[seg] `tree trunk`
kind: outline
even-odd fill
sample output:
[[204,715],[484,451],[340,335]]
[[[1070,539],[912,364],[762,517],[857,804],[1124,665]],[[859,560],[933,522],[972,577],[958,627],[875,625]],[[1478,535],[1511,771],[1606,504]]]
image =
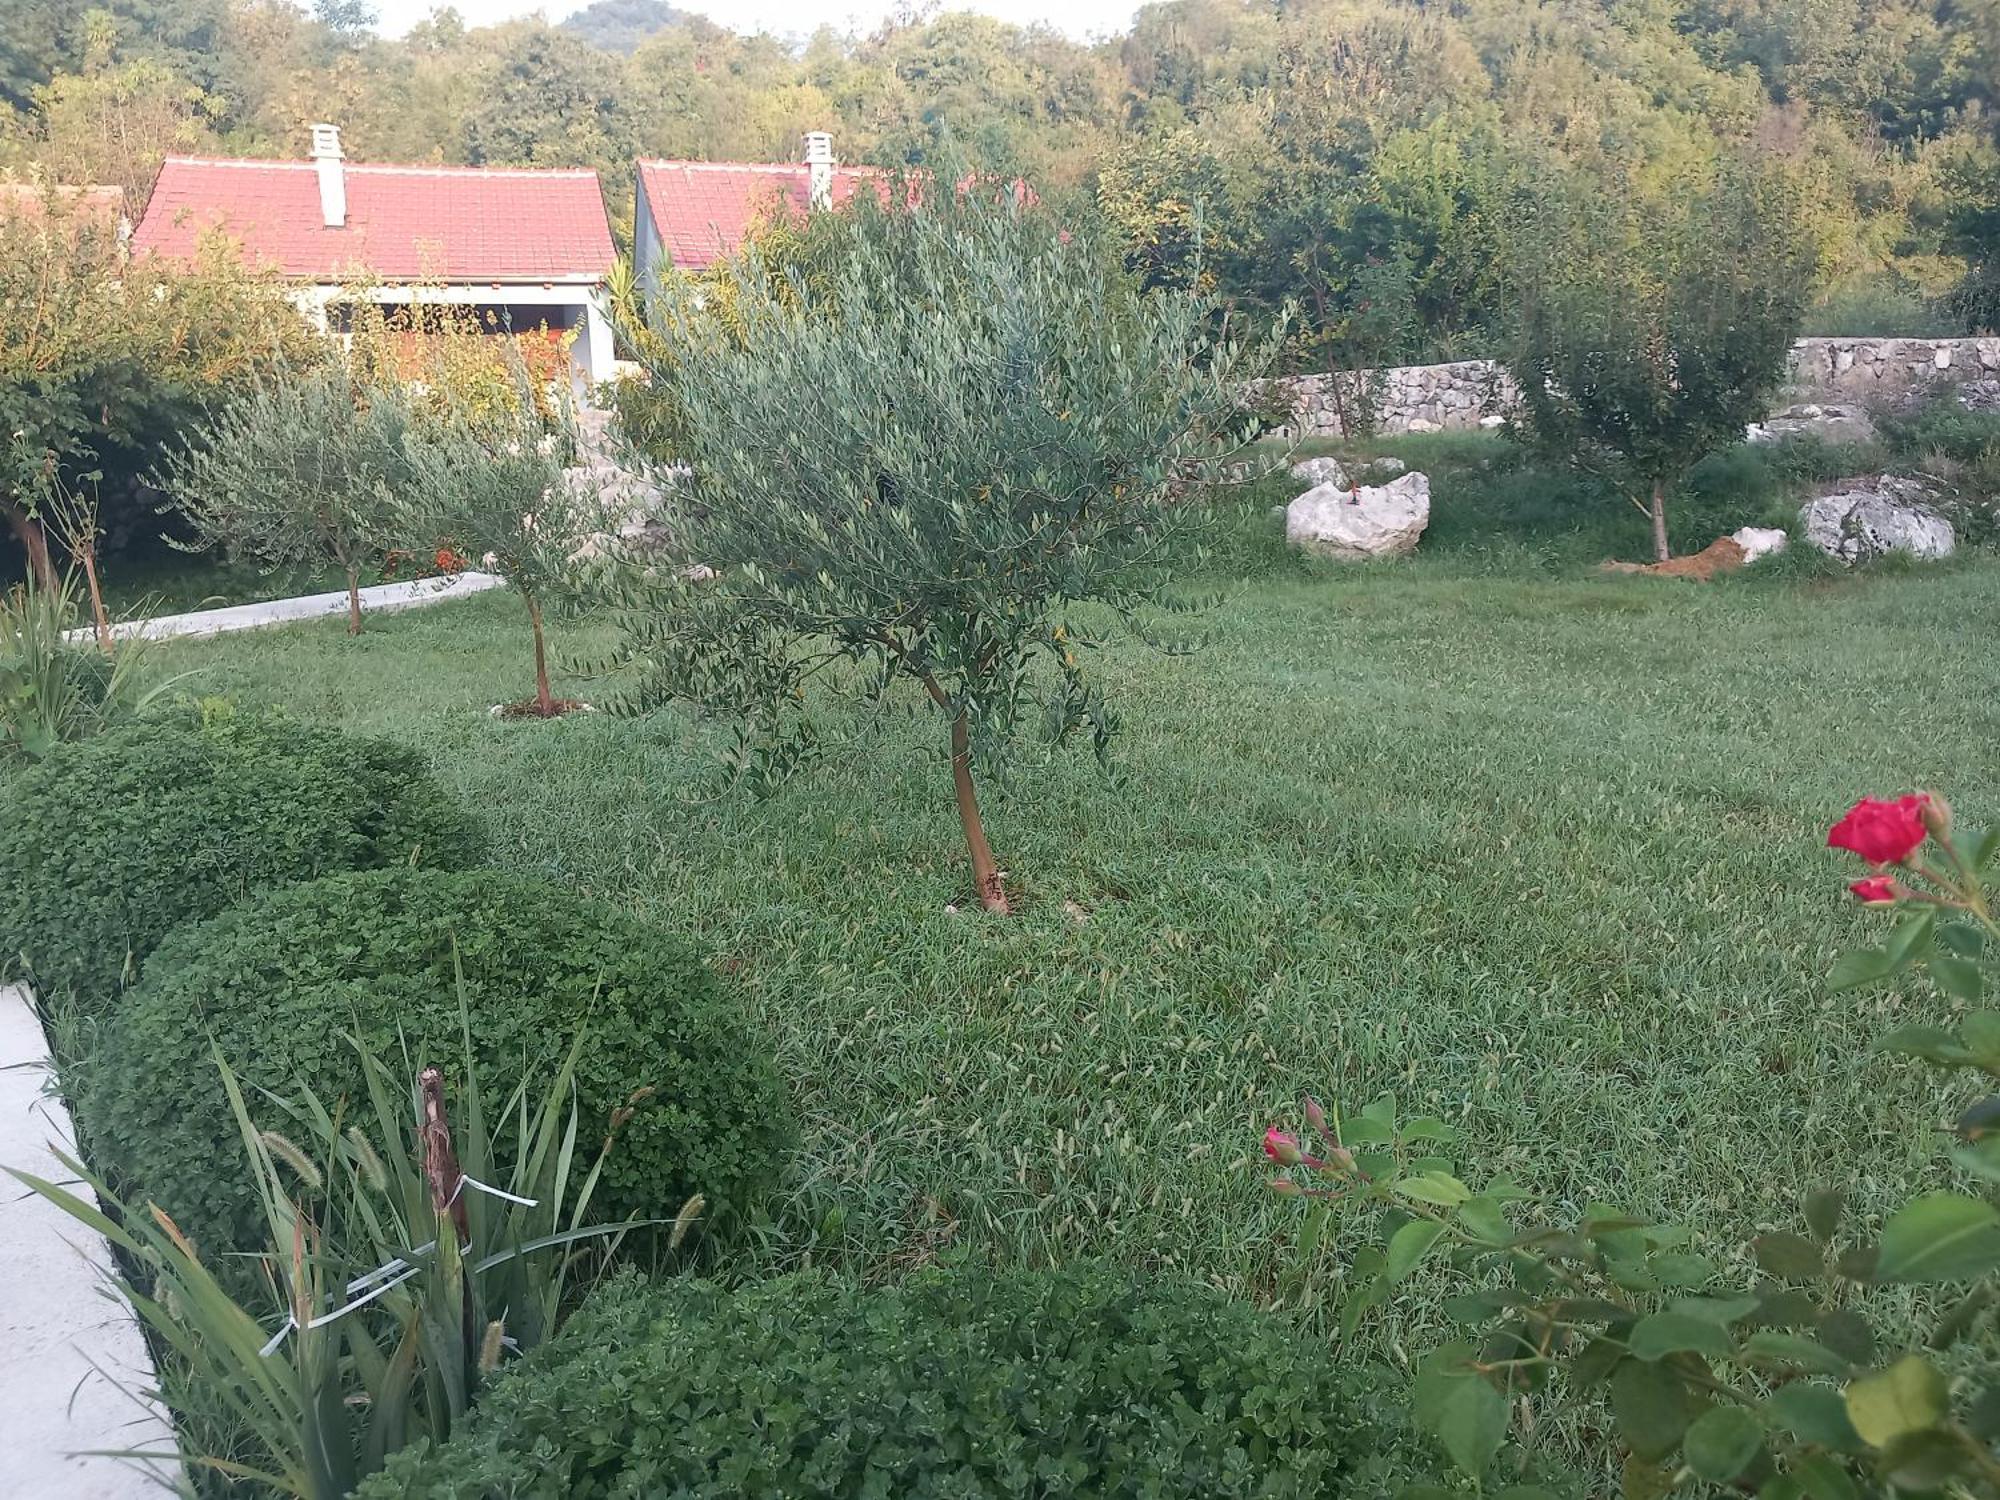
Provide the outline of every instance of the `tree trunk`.
[[1666,523],[1665,500],[1665,480],[1656,478],[1653,485],[1650,512],[1652,527],[1655,561],[1662,563],[1669,561],[1671,556]]
[[554,716],[555,710],[547,669],[542,616],[538,602],[533,595],[526,595],[526,600],[530,616],[533,635],[538,713],[545,718]]
[[360,634],[363,628],[361,604],[359,594],[359,567],[351,565],[346,570],[346,578],[349,607],[348,612],[348,629],[351,636]]
[[86,578],[98,645],[107,656],[114,652],[113,638],[107,611],[103,601],[96,563],[94,547],[84,547],[79,554]]
[[960,709],[951,724],[951,763],[957,807],[969,850],[975,886],[982,907],[989,912],[1008,914],[1010,909],[995,861],[986,837],[971,773],[969,735],[965,713]]
[[45,591],[54,592],[60,585],[51,557],[46,533],[41,523],[12,497],[0,498],[0,510],[25,551],[30,571],[37,586]]

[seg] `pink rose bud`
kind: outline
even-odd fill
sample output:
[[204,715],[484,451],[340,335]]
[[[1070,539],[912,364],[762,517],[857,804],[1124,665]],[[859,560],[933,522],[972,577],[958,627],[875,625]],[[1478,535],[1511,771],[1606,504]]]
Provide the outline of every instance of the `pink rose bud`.
[[1301,1153],[1294,1137],[1272,1125],[1266,1132],[1263,1141],[1263,1148],[1267,1157],[1281,1165],[1290,1166],[1298,1164],[1301,1159]]
[[1290,1178],[1273,1178],[1268,1184],[1270,1190],[1282,1196],[1297,1196],[1302,1194],[1303,1190],[1299,1183]]
[[1920,811],[1924,826],[1931,836],[1942,842],[1949,842],[1953,829],[1953,815],[1949,804],[1937,794],[1925,792],[1918,795],[1923,799]]
[[1874,876],[1850,883],[1849,890],[1863,905],[1880,906],[1896,904],[1903,894],[1902,888],[1891,876]]
[[1304,1113],[1309,1124],[1317,1133],[1325,1134],[1327,1130],[1327,1119],[1319,1102],[1311,1096],[1307,1096],[1303,1102]]

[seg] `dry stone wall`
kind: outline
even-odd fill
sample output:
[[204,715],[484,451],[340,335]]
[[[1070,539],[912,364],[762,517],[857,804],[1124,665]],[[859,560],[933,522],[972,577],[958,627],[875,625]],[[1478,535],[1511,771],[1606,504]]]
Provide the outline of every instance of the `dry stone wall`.
[[1873,407],[1905,406],[1940,386],[1992,380],[2000,371],[2000,338],[1907,339],[1808,338],[1793,345],[1789,397],[1799,402],[1850,403]]
[[[1343,436],[1361,413],[1371,413],[1376,432],[1395,433],[1474,428],[1508,414],[1518,395],[1498,362],[1479,360],[1342,374],[1301,375],[1272,382],[1290,397],[1294,420],[1285,430],[1288,436],[1306,438]],[[1778,404],[1849,404],[1875,408],[1908,406],[1936,388],[1974,383],[1989,391],[2000,378],[2000,338],[1923,339],[1814,337],[1798,340],[1790,355],[1790,377]]]

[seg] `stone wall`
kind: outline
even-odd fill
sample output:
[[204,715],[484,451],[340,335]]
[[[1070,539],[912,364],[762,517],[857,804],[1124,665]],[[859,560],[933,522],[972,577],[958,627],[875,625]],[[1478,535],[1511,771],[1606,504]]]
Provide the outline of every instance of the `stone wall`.
[[1791,386],[1786,395],[1793,401],[1887,407],[1906,406],[1936,387],[1990,379],[2000,372],[2000,338],[1914,339],[1808,338],[1796,342],[1791,353]]
[[1502,413],[1514,402],[1513,385],[1497,362],[1481,360],[1360,372],[1302,375],[1272,382],[1289,395],[1295,416],[1285,432],[1294,437],[1335,437],[1343,435],[1359,413],[1372,412],[1374,429],[1379,432],[1418,432],[1477,427],[1482,417]]
[[[1373,410],[1375,431],[1393,433],[1475,428],[1505,415],[1516,399],[1512,384],[1498,362],[1480,360],[1345,374],[1303,375],[1272,382],[1290,395],[1296,419],[1285,431],[1293,437],[1341,437],[1357,411]],[[1875,407],[1908,405],[1938,386],[2000,377],[2000,338],[1912,339],[1815,337],[1798,340],[1791,353],[1791,376],[1779,403],[1848,404]]]

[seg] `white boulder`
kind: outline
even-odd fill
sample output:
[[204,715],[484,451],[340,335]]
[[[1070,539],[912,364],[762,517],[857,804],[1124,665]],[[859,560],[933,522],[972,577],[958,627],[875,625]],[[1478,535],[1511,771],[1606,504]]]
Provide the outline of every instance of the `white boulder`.
[[1291,502],[1286,514],[1287,541],[1307,551],[1333,559],[1352,560],[1404,555],[1414,550],[1430,519],[1430,489],[1427,475],[1414,471],[1381,486],[1363,486],[1351,491],[1331,485],[1319,485]]
[[1731,538],[1743,551],[1745,563],[1753,562],[1762,557],[1782,553],[1788,545],[1788,533],[1780,528],[1759,528],[1746,526],[1731,534]]
[[1810,500],[1799,510],[1800,529],[1808,542],[1830,555],[1850,563],[1892,551],[1902,551],[1923,559],[1947,558],[1955,549],[1955,536],[1951,523],[1928,504],[1928,492],[1918,481],[1883,475],[1872,480],[1854,481],[1845,488]]
[[1352,482],[1343,466],[1332,456],[1320,456],[1306,459],[1292,465],[1289,471],[1291,477],[1313,487],[1332,485],[1342,489],[1352,488]]

